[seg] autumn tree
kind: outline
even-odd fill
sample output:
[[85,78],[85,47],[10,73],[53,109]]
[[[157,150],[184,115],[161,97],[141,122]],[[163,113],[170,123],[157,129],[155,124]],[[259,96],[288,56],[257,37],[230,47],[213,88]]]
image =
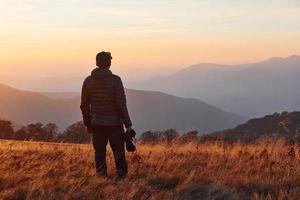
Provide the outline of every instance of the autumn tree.
[[64,142],[82,143],[89,143],[91,139],[91,135],[86,131],[86,127],[85,126],[82,122],[78,122],[71,125],[59,136],[59,140],[66,141]]
[[22,127],[16,131],[14,135],[14,139],[19,140],[25,140],[30,139],[27,132],[26,127],[22,126],[24,127]]
[[175,130],[173,129],[169,129],[167,130],[160,134],[162,135],[160,136],[162,141],[167,143],[171,143],[172,142],[179,137],[179,133]]
[[12,139],[13,137],[14,131],[12,125],[13,124],[9,121],[4,120],[0,120],[0,138],[5,139]]

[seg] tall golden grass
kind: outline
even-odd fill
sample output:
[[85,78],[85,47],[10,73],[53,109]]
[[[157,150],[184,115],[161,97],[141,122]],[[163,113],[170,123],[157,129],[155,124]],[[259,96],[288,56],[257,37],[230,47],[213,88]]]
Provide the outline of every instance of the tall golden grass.
[[236,143],[232,144],[218,143],[208,143],[200,144],[192,143],[184,145],[167,144],[149,145],[139,145],[136,153],[126,153],[129,165],[129,176],[124,180],[117,182],[113,180],[114,170],[114,161],[110,150],[107,156],[110,178],[103,178],[95,176],[93,152],[91,145],[66,144],[54,143],[10,141],[1,140],[0,145],[0,199],[140,199],[278,199],[300,199],[300,147],[296,145],[286,145],[282,140],[270,141],[265,140],[252,144]]

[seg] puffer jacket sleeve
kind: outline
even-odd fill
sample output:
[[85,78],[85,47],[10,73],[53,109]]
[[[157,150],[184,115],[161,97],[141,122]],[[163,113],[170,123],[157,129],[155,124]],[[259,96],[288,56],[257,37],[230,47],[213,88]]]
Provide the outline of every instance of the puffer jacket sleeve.
[[88,80],[88,78],[86,78],[83,83],[82,87],[81,98],[81,103],[80,108],[82,113],[83,121],[85,125],[85,126],[89,127],[91,126],[91,122],[90,105],[90,98],[87,86]]
[[126,128],[128,128],[132,126],[132,123],[128,112],[127,105],[126,97],[122,81],[120,77],[116,76],[116,84],[115,91],[116,97],[115,95],[117,107],[122,120],[125,125]]

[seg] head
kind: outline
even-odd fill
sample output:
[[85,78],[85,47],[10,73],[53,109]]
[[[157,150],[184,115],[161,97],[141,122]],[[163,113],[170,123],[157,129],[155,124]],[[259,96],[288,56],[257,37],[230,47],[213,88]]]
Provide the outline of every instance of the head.
[[111,58],[111,54],[112,53],[103,51],[99,53],[98,53],[96,57],[96,65],[99,67],[105,67],[109,68],[111,66],[111,62],[112,56]]

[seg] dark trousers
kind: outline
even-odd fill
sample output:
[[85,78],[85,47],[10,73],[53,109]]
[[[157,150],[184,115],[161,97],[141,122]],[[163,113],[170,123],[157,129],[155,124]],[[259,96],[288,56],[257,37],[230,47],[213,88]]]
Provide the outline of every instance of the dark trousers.
[[95,152],[95,156],[96,170],[98,174],[103,175],[107,175],[106,154],[106,147],[109,140],[110,146],[111,148],[114,156],[117,173],[120,177],[127,174],[127,162],[125,157],[124,138],[124,130],[123,125],[115,126],[108,126],[96,125],[98,126],[93,126],[93,145]]

